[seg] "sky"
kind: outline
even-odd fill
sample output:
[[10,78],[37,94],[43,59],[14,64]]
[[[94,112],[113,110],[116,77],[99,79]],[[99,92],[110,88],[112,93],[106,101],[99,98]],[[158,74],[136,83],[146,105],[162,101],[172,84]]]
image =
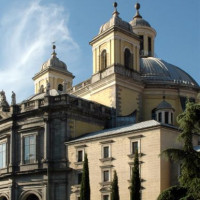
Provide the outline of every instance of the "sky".
[[[1,0],[0,17],[0,89],[5,91],[9,104],[12,90],[16,93],[17,103],[31,96],[34,92],[34,84],[32,78],[40,70],[43,63],[50,58],[52,51],[52,42],[56,41],[56,47],[57,57],[66,63],[69,71],[75,74],[74,85],[87,79],[92,75],[92,50],[89,43],[98,33],[100,26],[105,23],[111,18],[113,10],[113,0],[35,0]],[[157,32],[155,44],[155,51],[156,57],[161,58],[166,61],[179,67],[188,73],[200,84],[200,6],[200,0],[137,0],[141,5],[140,13],[144,19],[148,21]],[[126,21],[131,21],[136,12],[134,6],[136,0],[118,0],[118,11],[122,19]]]

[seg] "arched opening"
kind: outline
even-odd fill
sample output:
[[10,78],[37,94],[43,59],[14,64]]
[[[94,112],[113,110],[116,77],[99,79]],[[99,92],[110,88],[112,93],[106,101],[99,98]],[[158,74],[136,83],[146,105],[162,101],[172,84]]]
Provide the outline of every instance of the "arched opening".
[[39,91],[40,93],[44,93],[44,87],[45,86],[41,85]]
[[1,196],[3,197],[0,197],[0,200],[8,200],[5,196]]
[[61,91],[63,91],[63,85],[61,84],[58,85],[58,90]]
[[132,67],[131,57],[131,53],[129,49],[127,47],[124,52],[124,63],[125,67],[130,68]]
[[105,69],[107,66],[107,54],[106,50],[103,50],[101,54],[101,70]]
[[27,200],[39,200],[39,198],[34,194],[29,195],[26,199]]

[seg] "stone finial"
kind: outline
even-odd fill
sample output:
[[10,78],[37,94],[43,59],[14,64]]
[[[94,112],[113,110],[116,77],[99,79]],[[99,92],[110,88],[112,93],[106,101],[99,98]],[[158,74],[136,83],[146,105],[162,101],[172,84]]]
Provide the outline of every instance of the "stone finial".
[[12,90],[11,101],[11,105],[16,105],[16,95]]
[[52,51],[52,56],[55,57],[57,55],[55,51],[56,47],[55,42],[52,42],[53,46],[52,44],[53,53]]
[[113,3],[114,9],[113,16],[116,17],[118,17],[119,13],[117,10],[117,6],[118,6],[117,2],[115,2]]
[[140,6],[140,4],[138,3],[135,4],[136,12],[136,16],[135,14],[134,18],[142,18],[142,17],[139,12]]

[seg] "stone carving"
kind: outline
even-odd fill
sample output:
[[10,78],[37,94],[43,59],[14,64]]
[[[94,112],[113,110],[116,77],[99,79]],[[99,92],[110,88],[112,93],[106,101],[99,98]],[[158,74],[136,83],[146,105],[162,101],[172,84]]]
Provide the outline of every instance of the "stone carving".
[[39,91],[40,93],[44,93],[44,87],[45,86],[41,85]]
[[49,95],[50,93],[50,84],[46,79],[46,95]]
[[16,94],[12,91],[11,101],[11,105],[16,105]]
[[9,106],[6,100],[6,96],[4,91],[2,90],[0,93],[0,107],[9,107]]

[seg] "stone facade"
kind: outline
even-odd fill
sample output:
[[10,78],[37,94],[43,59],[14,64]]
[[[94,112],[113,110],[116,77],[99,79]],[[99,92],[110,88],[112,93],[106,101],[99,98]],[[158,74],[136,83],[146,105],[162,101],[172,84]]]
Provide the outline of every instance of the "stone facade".
[[[0,197],[3,198],[15,200],[25,200],[31,198],[34,194],[36,199],[42,200],[46,199],[59,200],[68,199],[68,195],[67,188],[69,183],[68,178],[71,170],[68,166],[68,160],[66,153],[64,142],[81,135],[89,130],[97,131],[105,127],[105,123],[110,117],[111,110],[107,107],[64,94],[65,95],[53,96],[36,96],[20,104],[10,107],[10,111],[8,113],[10,116],[0,121],[0,145],[4,143],[6,147],[5,154],[0,154],[6,156],[5,161],[0,170]],[[30,139],[30,144],[27,145],[27,140]],[[80,123],[82,128],[81,132],[79,127]]]

